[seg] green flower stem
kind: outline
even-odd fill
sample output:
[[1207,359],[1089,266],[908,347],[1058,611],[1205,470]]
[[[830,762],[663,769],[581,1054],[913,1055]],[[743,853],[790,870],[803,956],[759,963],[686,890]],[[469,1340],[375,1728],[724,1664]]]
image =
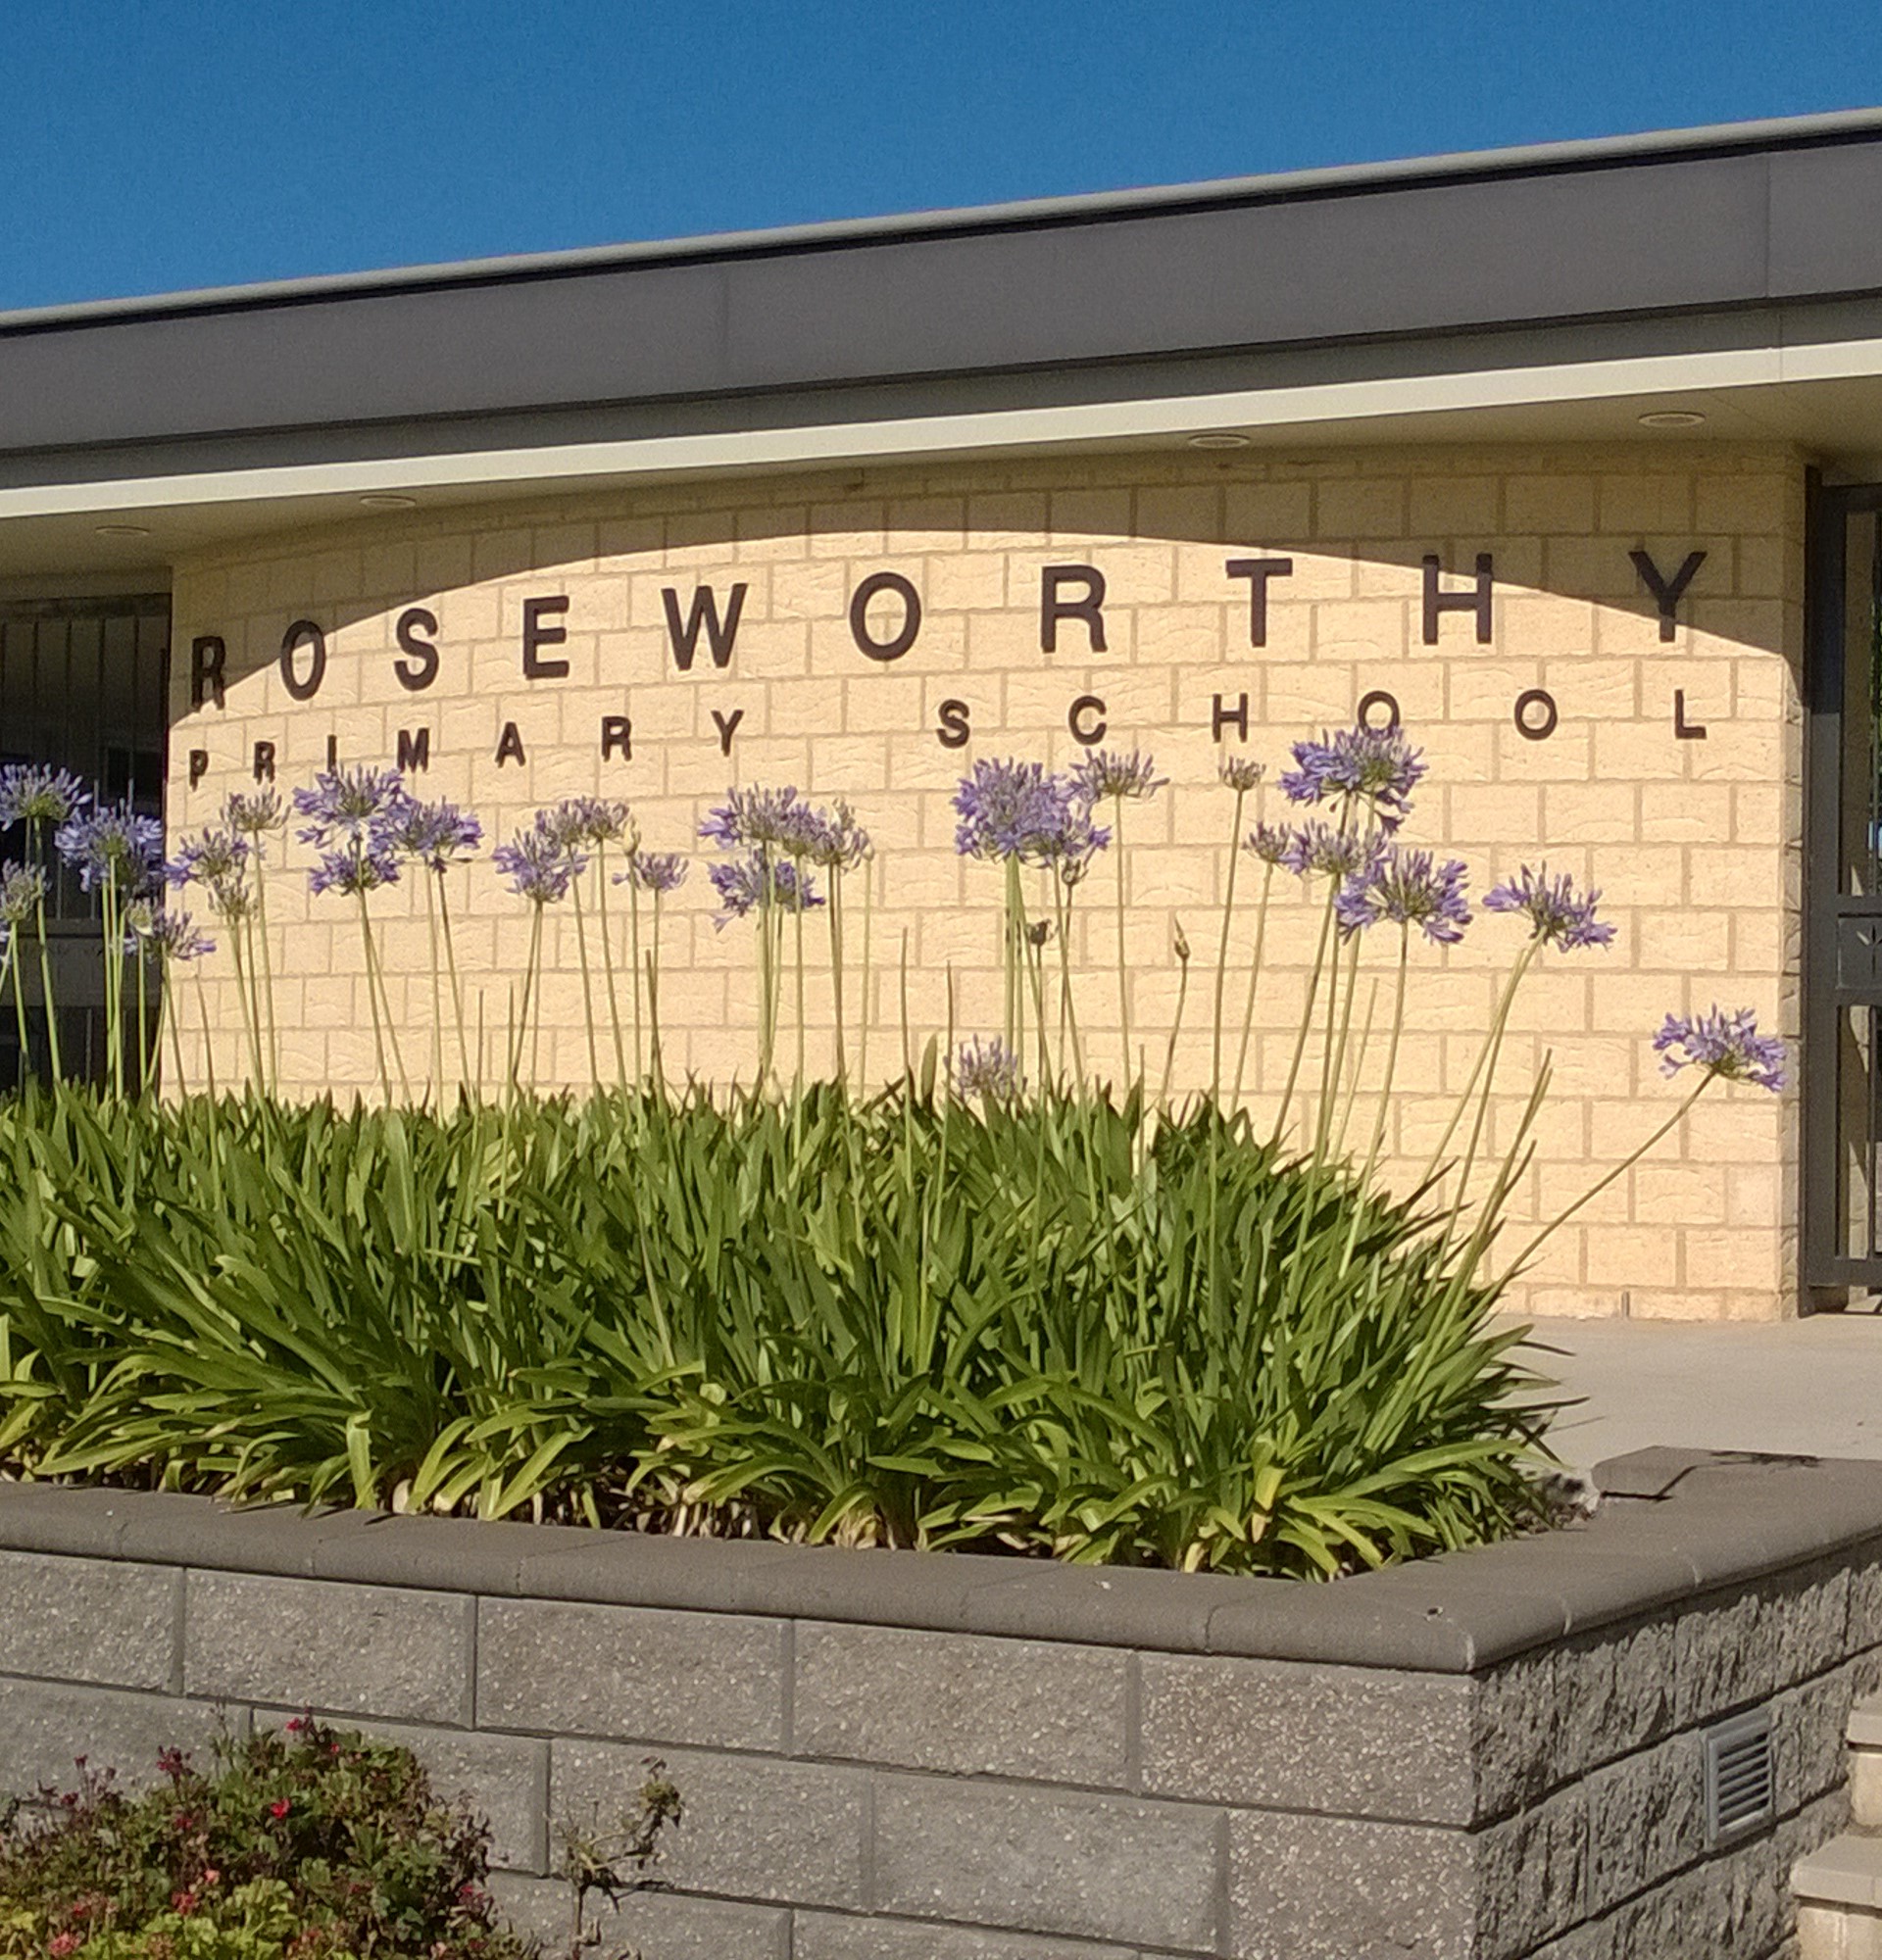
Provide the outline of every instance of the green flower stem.
[[439,1106],[443,1107],[443,1008],[440,942],[436,896],[433,886],[434,874],[425,866],[420,865],[420,875],[424,879],[431,985],[431,1037],[430,1087],[437,1098]]
[[181,1046],[175,988],[177,984],[173,961],[165,955],[161,974],[161,987],[159,1003],[159,1049],[163,1030],[167,1027],[171,1038],[175,1074],[176,1094],[179,1100],[186,1094],[186,1079]]
[[237,992],[254,1078],[259,1088],[263,1081],[259,1036],[253,1011],[253,998],[248,979],[248,963],[243,948],[243,936],[238,924],[227,936],[234,963]]
[[801,1090],[807,1079],[807,1055],[806,970],[803,893],[805,873],[801,861],[797,868],[797,900],[792,908],[795,971],[796,1039],[794,1084]]
[[1410,923],[1402,921],[1393,1017],[1382,1079],[1378,1094],[1378,1105],[1362,1183],[1369,1186],[1380,1158],[1393,1092],[1393,1080],[1400,1049],[1408,995],[1410,937]]
[[[460,1049],[461,1081],[468,1086],[472,1077],[463,988],[455,951],[455,944],[448,899],[448,872],[436,872],[436,893],[441,932]],[[477,1089],[480,1097],[482,1080],[482,1033],[480,1025],[476,1075]],[[481,1015],[482,999],[479,995],[479,1011]]]
[[598,1040],[591,970],[580,876],[570,881],[584,1006],[584,1021],[591,1086],[599,1084],[601,1077]]
[[[367,984],[373,1030],[376,1061],[385,1101],[389,1106],[393,1100],[384,1030],[376,985],[376,964],[366,896],[362,889],[358,897]],[[230,934],[230,945],[234,949],[239,984],[243,966],[239,932]],[[258,1072],[260,1066],[259,1044],[250,1028]]]
[[[1230,852],[1218,944],[1213,1009],[1211,1101],[1220,1107],[1222,1081],[1223,1015],[1228,955],[1239,863],[1242,820],[1247,791],[1237,787],[1231,827]],[[1165,1069],[1165,1095],[1169,1072]]]
[[1252,954],[1234,1084],[1233,1103],[1239,1107],[1242,1099],[1263,956],[1271,893],[1276,867],[1271,861],[1265,864],[1261,900],[1258,905],[1256,934]]
[[52,1078],[56,1081],[63,1077],[63,1061],[51,969],[46,920],[44,887],[53,876],[48,854],[40,851],[39,838],[41,824],[36,820],[28,824],[28,862],[41,858],[42,888],[35,898],[35,929],[42,989],[42,1009],[46,1022],[48,1054]]
[[1548,1239],[1642,1159],[1686,1117],[1698,1101],[1718,1077],[1716,1070],[1708,1069],[1696,1086],[1665,1120],[1636,1149],[1541,1228],[1515,1257],[1510,1270],[1513,1273],[1520,1270]]
[[[1488,1031],[1462,1092],[1418,1182],[1421,1186],[1428,1184],[1438,1171],[1444,1154],[1487,1069],[1493,1078],[1495,1061],[1499,1054],[1517,988],[1540,949],[1540,941],[1532,937],[1525,945],[1503,989]],[[1481,1130],[1483,1114],[1480,1106],[1474,1133]],[[1484,1098],[1487,1104],[1489,1082],[1484,1080]]]
[[872,1014],[872,948],[873,897],[875,881],[873,861],[866,860],[864,867],[864,931],[859,1038],[860,1047],[859,1075],[866,1093],[869,1087],[868,1051]]
[[1054,894],[1057,910],[1061,975],[1061,1008],[1073,1064],[1073,1078],[1081,1097],[1086,1091],[1086,1076],[1081,1040],[1076,1019],[1069,956],[1069,934],[1072,900],[1070,890],[1055,878]]
[[1114,806],[1113,845],[1115,862],[1116,956],[1121,1054],[1124,1061],[1119,1090],[1125,1092],[1135,1079],[1130,1035],[1128,984],[1126,954],[1126,872],[1122,818],[1125,799],[1120,796],[1113,799]]
[[[630,960],[633,971],[634,989],[632,1003],[632,1013],[634,1037],[634,1080],[638,1082],[644,1073],[641,999],[641,950],[639,889],[637,885],[629,885],[630,922]],[[761,938],[764,924],[760,921]]]
[[1329,877],[1329,889],[1323,909],[1315,957],[1310,974],[1302,1020],[1273,1131],[1273,1142],[1278,1146],[1285,1137],[1287,1118],[1313,1025],[1313,1013],[1334,921],[1334,906],[1339,887],[1338,878]]
[[[1178,998],[1166,1045],[1159,1098],[1160,1106],[1166,1105],[1169,1097],[1178,1039],[1183,1020],[1190,980],[1190,962],[1181,927],[1177,920],[1176,928],[1180,975]],[[1218,964],[1216,995],[1215,1060],[1216,1079],[1212,1089],[1212,1103],[1219,1110],[1219,1080],[1221,969]],[[1225,913],[1223,947],[1225,952],[1227,934]],[[1230,901],[1232,906],[1232,875]]]
[[[647,962],[647,988],[653,1075],[656,1087],[664,1096],[666,1085],[659,1008],[658,987],[661,964],[661,933],[662,896],[657,889],[652,898],[652,950]],[[638,996],[638,974],[636,992]]]
[[24,961],[21,952],[19,933],[16,929],[8,935],[8,965],[11,977],[21,1054],[20,1066],[22,1087],[25,1082],[31,1067],[31,1057],[24,984]]
[[[610,1014],[611,1030],[617,1064],[617,1084],[624,1089],[628,1083],[623,1033],[619,1010],[617,970],[613,951],[613,937],[609,911],[609,889],[611,881],[607,871],[604,848],[599,868],[598,917],[604,968],[604,981]],[[632,870],[634,849],[625,852],[630,875]],[[636,963],[634,975],[637,1014],[639,978]]]
[[197,979],[196,994],[204,1044],[206,1075],[212,1109],[220,1107],[220,1093],[215,1064],[215,1046],[207,1009],[207,990],[199,964],[196,970]]
[[150,1089],[150,1043],[147,963],[144,948],[139,944],[134,952],[136,982],[139,1097],[147,1097]]
[[266,902],[266,849],[261,836],[255,838],[256,895],[256,934],[259,944],[259,996],[270,1083],[278,1088],[280,1064],[279,1034],[275,1006],[271,942]]
[[847,1041],[845,1021],[845,972],[842,896],[843,874],[840,865],[831,865],[828,915],[834,1029],[835,1080],[840,1086],[847,1081]]
[[526,955],[521,1001],[511,1033],[509,1067],[509,1078],[513,1099],[520,1094],[520,1071],[523,1048],[536,973],[540,958],[542,932],[542,906],[537,903],[532,906],[529,946]]

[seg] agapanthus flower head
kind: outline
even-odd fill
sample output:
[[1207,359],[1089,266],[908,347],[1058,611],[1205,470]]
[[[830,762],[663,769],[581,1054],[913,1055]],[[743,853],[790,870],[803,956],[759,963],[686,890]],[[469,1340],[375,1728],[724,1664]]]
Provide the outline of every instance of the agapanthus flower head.
[[33,919],[46,895],[46,885],[43,873],[37,867],[19,863],[0,864],[0,922],[10,927],[23,926]]
[[510,883],[514,892],[539,906],[558,902],[567,897],[575,879],[587,869],[588,859],[585,854],[545,827],[539,815],[535,823],[518,832],[510,843],[498,846],[492,853],[492,864]]
[[538,812],[537,824],[556,841],[573,847],[599,848],[611,843],[624,843],[631,851],[638,839],[629,806],[623,801],[585,796],[567,799]]
[[965,1041],[950,1061],[950,1071],[957,1094],[1003,1103],[1011,1102],[1019,1094],[1023,1081],[1019,1059],[1000,1037]]
[[196,837],[181,839],[175,858],[163,867],[169,884],[179,887],[192,883],[211,884],[222,880],[244,877],[252,847],[246,839],[227,829],[207,829]]
[[615,875],[615,884],[627,884],[652,894],[657,898],[670,894],[684,882],[689,869],[689,861],[682,854],[638,852],[630,858],[626,869]]
[[1316,820],[1309,820],[1289,835],[1287,846],[1278,862],[1299,876],[1320,875],[1343,881],[1366,874],[1386,846],[1381,833],[1341,828]]
[[700,837],[725,850],[782,851],[804,836],[806,820],[812,813],[792,786],[779,789],[728,787],[724,803],[714,808],[700,828]]
[[161,864],[163,826],[159,819],[134,811],[127,799],[117,805],[96,807],[76,812],[56,829],[53,842],[61,857],[78,872],[81,885],[88,891],[113,880],[125,892],[132,891],[155,873]]
[[1290,801],[1307,806],[1336,800],[1364,806],[1384,830],[1395,831],[1411,810],[1411,793],[1427,770],[1419,751],[1413,750],[1400,729],[1355,726],[1292,745],[1296,768],[1281,775],[1279,784]]
[[1221,783],[1239,794],[1246,794],[1257,788],[1265,777],[1265,764],[1251,758],[1232,756],[1224,759],[1218,772]]
[[483,832],[479,820],[446,799],[428,803],[408,797],[385,827],[385,841],[394,849],[441,875],[454,863],[467,860],[480,848]]
[[1243,841],[1243,848],[1263,862],[1271,866],[1286,863],[1297,840],[1294,831],[1287,826],[1260,823],[1254,827]]
[[314,895],[336,894],[355,897],[399,882],[401,874],[400,859],[390,847],[357,844],[352,848],[324,853],[309,875],[309,889]]
[[1595,888],[1578,895],[1568,873],[1550,878],[1545,865],[1538,872],[1525,864],[1515,878],[1504,881],[1485,894],[1482,903],[1485,910],[1522,914],[1530,920],[1533,939],[1560,951],[1610,946],[1614,936],[1614,926],[1598,920],[1594,912],[1601,894]]
[[1050,870],[1066,888],[1083,881],[1097,853],[1109,847],[1113,831],[1092,821],[1091,807],[1078,797],[1068,801],[1057,825],[1050,830],[1037,833],[1021,856],[1023,861],[1037,868]]
[[[257,909],[256,889],[249,883],[244,869],[203,881],[211,912],[223,923],[233,925],[251,916]],[[310,874],[311,883],[315,874]]]
[[344,766],[318,775],[312,788],[297,789],[293,794],[294,810],[309,821],[298,833],[300,840],[320,850],[369,840],[375,849],[383,843],[381,833],[396,820],[407,796],[399,771]]
[[1334,903],[1335,918],[1342,933],[1349,937],[1382,921],[1417,929],[1433,944],[1450,946],[1459,943],[1471,915],[1462,892],[1467,878],[1465,864],[1454,858],[1437,865],[1429,851],[1408,851],[1394,847],[1386,849],[1367,869],[1345,881]]
[[92,802],[91,794],[80,778],[71,771],[43,764],[18,763],[0,766],[0,829],[19,822],[57,826],[82,811]]
[[832,870],[850,870],[861,864],[872,855],[873,847],[868,831],[860,824],[851,806],[839,798],[828,813],[820,813],[820,828],[809,856],[811,861],[822,868]]
[[1168,780],[1156,774],[1152,757],[1136,750],[1128,753],[1101,750],[1088,754],[1069,773],[1074,793],[1091,805],[1109,798],[1123,800],[1150,800]]
[[285,827],[288,814],[286,805],[272,787],[262,787],[250,792],[232,792],[225,797],[223,808],[223,822],[227,829],[238,836],[259,837]]
[[720,930],[733,919],[772,909],[790,913],[803,912],[826,904],[809,872],[787,859],[771,862],[756,850],[744,857],[712,864],[708,872],[722,908],[715,916],[715,926]]
[[1727,1013],[1714,1004],[1709,1012],[1689,1018],[1667,1015],[1652,1046],[1661,1057],[1661,1071],[1669,1077],[1692,1065],[1701,1068],[1709,1078],[1748,1083],[1776,1093],[1785,1087],[1786,1050],[1781,1038],[1758,1034],[1754,1009],[1744,1008]]
[[190,962],[215,951],[215,943],[200,931],[188,912],[168,909],[158,900],[144,899],[134,902],[126,911],[124,951],[128,955],[142,954],[169,961]]
[[1015,760],[981,760],[959,785],[952,804],[959,817],[955,847],[960,856],[1003,860],[1015,858],[1036,863],[1043,844],[1062,830],[1070,814],[1073,799],[1066,783],[1037,762]]

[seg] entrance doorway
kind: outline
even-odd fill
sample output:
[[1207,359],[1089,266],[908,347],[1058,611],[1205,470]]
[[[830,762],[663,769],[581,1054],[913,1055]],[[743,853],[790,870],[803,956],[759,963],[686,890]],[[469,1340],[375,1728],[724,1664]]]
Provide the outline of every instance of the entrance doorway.
[[[0,763],[25,761],[71,769],[109,802],[128,797],[140,812],[161,817],[166,757],[170,596],[162,594],[81,600],[0,603]],[[104,1067],[106,1046],[97,901],[54,856],[48,865],[48,926],[62,1056],[67,1073],[95,1079]],[[0,1004],[0,1087],[45,1071],[49,1049],[35,960],[25,961],[28,1053],[23,1054],[13,1004]],[[0,863],[25,859],[27,844],[22,827],[0,830]],[[133,1035],[125,1053],[137,1053]]]

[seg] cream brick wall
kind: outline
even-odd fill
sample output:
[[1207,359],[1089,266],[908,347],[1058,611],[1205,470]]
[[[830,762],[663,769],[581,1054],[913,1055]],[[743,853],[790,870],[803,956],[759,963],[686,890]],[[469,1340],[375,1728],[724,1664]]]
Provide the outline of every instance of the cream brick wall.
[[[1226,752],[1282,764],[1291,738],[1350,720],[1362,695],[1389,690],[1431,767],[1407,836],[1466,858],[1474,895],[1528,860],[1599,885],[1619,939],[1609,953],[1543,958],[1516,999],[1491,1127],[1500,1146],[1545,1054],[1556,1086],[1514,1205],[1518,1221],[1549,1216],[1627,1152],[1672,1106],[1647,1043],[1662,1012],[1743,1003],[1794,1035],[1799,936],[1803,463],[1789,451],[1650,444],[1610,449],[1358,452],[1286,465],[1217,457],[969,466],[686,486],[542,505],[386,516],[193,560],[179,568],[174,597],[172,836],[201,828],[272,741],[284,789],[339,758],[389,764],[401,730],[430,729],[431,763],[419,788],[471,806],[495,842],[556,797],[590,791],[630,799],[649,849],[695,851],[698,822],[728,783],[794,783],[817,799],[846,796],[874,834],[870,1073],[900,1065],[904,949],[912,1039],[975,1032],[998,1028],[997,870],[953,856],[952,786],[974,757],[1077,758],[1066,710],[1081,694],[1104,699],[1109,745],[1152,750],[1170,789],[1129,812],[1127,960],[1134,1035],[1157,1074],[1179,987],[1171,941],[1180,923],[1195,953],[1176,1079],[1208,1080],[1211,996],[1233,800],[1215,776]],[[1537,1310],[1760,1318],[1795,1308],[1795,1104],[1737,1091],[1709,1096],[1675,1137],[1559,1234],[1521,1293]],[[375,1080],[358,920],[346,902],[307,897],[307,851],[293,844],[269,893],[285,1076],[297,1087],[370,1093]],[[1433,1145],[1471,1067],[1520,934],[1511,920],[1482,916],[1455,952],[1417,951],[1387,1135],[1399,1176]],[[751,1077],[755,1055],[751,929],[716,930],[703,860],[667,917],[663,1022],[670,1073]],[[453,879],[460,951],[494,1081],[527,935],[526,911],[482,861]],[[1272,1104],[1291,1053],[1316,916],[1285,876],[1276,882],[1251,1070],[1256,1100]],[[1096,1067],[1118,1069],[1113,862],[1101,861],[1075,916],[1078,1016]],[[429,957],[420,895],[408,885],[374,897],[409,1065],[428,1067]],[[661,593],[749,586],[731,664],[674,670]],[[580,986],[570,920],[550,916],[544,1079],[588,1078]],[[918,641],[893,664],[865,659],[849,631],[850,594],[878,570],[905,574],[924,607]],[[1041,652],[1041,568],[1090,564],[1107,579],[1105,654],[1072,621]],[[198,1081],[206,1013],[222,1080],[241,1072],[238,1001],[222,952],[181,1009]],[[1446,612],[1436,647],[1422,643],[1422,556],[1439,554],[1445,591],[1467,590],[1479,552],[1495,558],[1494,637],[1479,646],[1469,612]],[[567,679],[523,677],[523,600],[566,595]],[[394,677],[396,619],[417,605],[439,620],[437,681],[415,694]],[[329,664],[316,699],[291,701],[277,665],[284,629],[307,617],[325,632]],[[1705,551],[1669,643],[1629,553],[1644,548],[1665,574]],[[1226,559],[1290,556],[1294,573],[1269,583],[1266,646],[1249,646],[1250,592]],[[215,633],[227,641],[226,705],[190,705],[191,641]],[[1244,858],[1229,999],[1238,1014],[1260,867]],[[1555,733],[1527,740],[1512,720],[1517,696],[1538,688],[1555,698]],[[1213,697],[1247,694],[1249,740],[1212,736]],[[935,736],[943,701],[968,704],[972,745],[950,751]],[[632,760],[601,760],[601,717],[631,717]],[[1392,963],[1383,938],[1363,962],[1361,1004]],[[514,720],[528,760],[498,766],[498,736]],[[817,965],[812,1013],[827,1029],[827,972]],[[1674,690],[1706,736],[1675,735]],[[852,965],[860,958],[860,894],[850,907]],[[1270,788],[1249,816],[1285,813]],[[723,755],[714,710],[738,727]]]

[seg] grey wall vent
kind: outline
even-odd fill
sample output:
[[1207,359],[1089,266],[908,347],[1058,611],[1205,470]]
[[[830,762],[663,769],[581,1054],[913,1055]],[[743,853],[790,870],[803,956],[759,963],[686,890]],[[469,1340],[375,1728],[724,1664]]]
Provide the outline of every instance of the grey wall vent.
[[1707,1847],[1711,1848],[1773,1822],[1775,1811],[1775,1779],[1771,1738],[1771,1719],[1767,1709],[1737,1716],[1703,1733],[1701,1738],[1704,1768]]

